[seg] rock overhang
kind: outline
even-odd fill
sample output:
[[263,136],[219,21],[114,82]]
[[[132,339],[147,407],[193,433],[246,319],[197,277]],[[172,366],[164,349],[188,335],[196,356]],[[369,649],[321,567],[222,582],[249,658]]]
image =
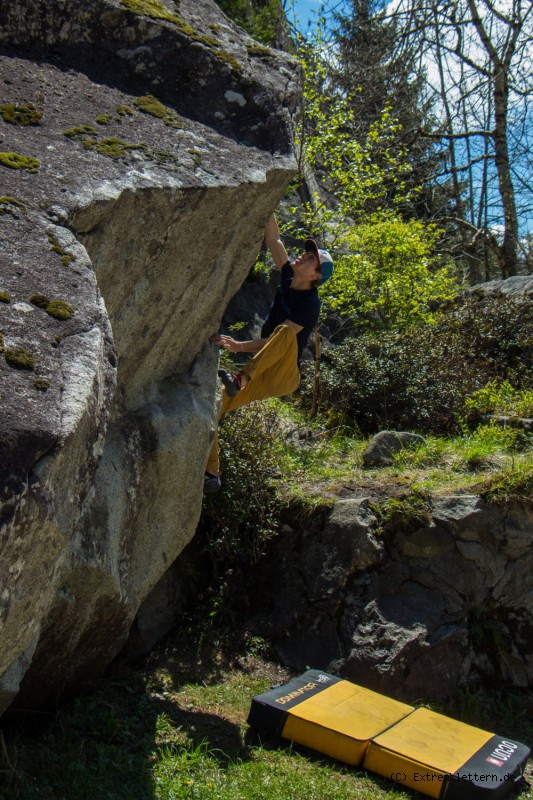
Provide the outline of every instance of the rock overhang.
[[[262,227],[294,171],[291,119],[298,101],[298,71],[293,60],[259,46],[232,25],[210,0],[180,2],[180,17],[189,27],[131,12],[118,0],[56,0],[45,4],[32,0],[18,0],[0,9],[0,106],[17,106],[33,124],[14,124],[0,116],[1,229],[0,266],[0,327],[4,349],[30,351],[32,364],[14,366],[0,355],[3,412],[0,435],[3,506],[1,556],[5,565],[0,620],[3,627],[0,671],[10,678],[0,689],[0,706],[8,705],[23,680],[24,694],[36,706],[102,669],[121,647],[140,603],[193,535],[200,508],[203,465],[216,412],[216,357],[206,344],[227,303],[244,278],[258,251]],[[216,26],[218,43],[206,39]]]

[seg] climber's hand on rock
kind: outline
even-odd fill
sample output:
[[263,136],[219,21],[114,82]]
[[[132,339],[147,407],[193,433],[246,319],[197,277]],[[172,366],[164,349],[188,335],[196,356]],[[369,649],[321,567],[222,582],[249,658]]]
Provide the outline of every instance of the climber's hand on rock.
[[239,352],[241,349],[241,343],[236,341],[232,337],[225,335],[217,335],[219,336],[212,337],[211,341],[220,347],[230,352]]

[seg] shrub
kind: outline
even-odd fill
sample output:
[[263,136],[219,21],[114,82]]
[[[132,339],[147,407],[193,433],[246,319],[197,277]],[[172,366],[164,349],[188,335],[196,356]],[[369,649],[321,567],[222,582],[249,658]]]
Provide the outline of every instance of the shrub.
[[226,415],[221,424],[219,443],[223,488],[220,493],[205,496],[199,530],[204,536],[213,574],[211,614],[219,616],[222,612],[227,622],[241,608],[246,596],[248,571],[250,564],[256,563],[262,554],[269,539],[277,534],[279,523],[279,504],[273,479],[278,476],[282,443],[277,412],[261,404],[255,404]]
[[[322,369],[322,406],[335,424],[342,421],[365,432],[386,428],[419,430],[423,432],[454,433],[459,430],[467,399],[492,381],[507,381],[518,390],[533,389],[533,305],[529,300],[518,301],[501,296],[485,297],[470,296],[460,304],[441,312],[434,324],[421,323],[411,326],[402,333],[394,332],[368,333],[358,338],[347,339],[339,346],[329,348],[324,355]],[[304,381],[303,392],[307,400],[312,395],[309,374]]]
[[484,388],[477,391],[466,401],[465,407],[467,412],[474,415],[495,414],[528,418],[533,416],[533,389],[515,389],[507,380],[500,383],[491,380]]
[[448,267],[435,255],[439,233],[433,225],[424,225],[416,220],[404,221],[395,216],[374,215],[369,221],[354,227],[346,238],[351,252],[338,256],[333,277],[324,287],[321,294],[327,312],[351,316],[354,328],[403,328],[418,321],[432,321],[431,304],[438,300],[451,299],[457,295],[457,284]]

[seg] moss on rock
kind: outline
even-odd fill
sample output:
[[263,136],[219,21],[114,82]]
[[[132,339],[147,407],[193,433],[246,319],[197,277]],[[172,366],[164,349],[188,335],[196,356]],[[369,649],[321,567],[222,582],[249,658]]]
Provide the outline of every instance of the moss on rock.
[[4,337],[2,332],[0,332],[0,353],[4,351]]
[[63,132],[67,138],[74,140],[78,140],[82,141],[88,136],[96,136],[96,130],[92,127],[88,125],[80,125],[82,126],[73,127]]
[[24,369],[33,370],[35,365],[35,359],[32,353],[22,348],[14,348],[10,349],[6,349],[4,354],[6,362],[12,367],[19,369]]
[[7,304],[11,302],[12,296],[6,291],[0,291],[0,302],[4,303],[8,303]]
[[172,13],[160,0],[120,0],[121,5],[128,11],[133,13],[140,14],[157,19],[162,19],[174,22],[180,19],[176,14]]
[[185,127],[183,119],[174,111],[163,104],[152,95],[147,95],[136,98],[133,102],[136,107],[142,112],[160,119],[169,127],[180,128]]
[[14,209],[19,209],[25,212],[26,208],[25,204],[13,197],[9,196],[0,196],[0,216],[6,213],[13,212]]
[[39,125],[43,114],[37,110],[33,104],[30,103],[26,105],[18,105],[8,104],[0,105],[0,114],[5,122],[24,126],[33,125]]
[[271,51],[266,47],[256,42],[254,42],[246,45],[247,54],[251,57],[255,57],[264,58],[272,56]]
[[116,110],[120,117],[128,116],[132,116],[134,113],[133,108],[132,110],[129,106],[123,105],[119,105]]
[[0,164],[6,167],[13,169],[25,170],[30,173],[36,173],[40,166],[40,161],[30,156],[25,156],[12,152],[0,152]]
[[46,313],[55,318],[61,320],[66,320],[71,318],[74,312],[73,307],[67,302],[63,300],[54,300],[49,302],[45,308]]
[[108,125],[112,123],[113,119],[111,114],[106,113],[102,114],[101,114],[95,118],[96,123],[100,125]]
[[33,382],[34,387],[38,390],[41,391],[47,391],[50,385],[49,381],[45,379],[39,378],[35,378]]
[[30,299],[30,303],[40,308],[46,308],[46,307],[50,301],[48,297],[40,294],[35,294]]
[[226,64],[236,71],[241,72],[243,71],[243,67],[237,60],[237,59],[224,50],[220,49],[216,51],[216,59]]
[[139,143],[128,143],[116,137],[107,137],[100,140],[94,139],[84,139],[83,146],[87,149],[94,150],[100,154],[115,159],[121,159],[126,157],[130,151],[137,150],[146,150],[146,145]]
[[48,240],[51,246],[50,250],[60,255],[62,266],[68,266],[68,264],[76,260],[76,256],[69,252],[62,246],[57,238],[52,234],[48,234]]

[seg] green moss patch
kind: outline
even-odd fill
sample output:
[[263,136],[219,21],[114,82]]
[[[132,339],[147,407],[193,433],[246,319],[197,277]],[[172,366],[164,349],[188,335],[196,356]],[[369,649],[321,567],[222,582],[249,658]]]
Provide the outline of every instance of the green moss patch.
[[228,65],[233,69],[238,72],[243,71],[243,67],[232,55],[225,51],[220,49],[216,51],[216,59]]
[[158,0],[120,0],[121,4],[126,10],[137,14],[141,14],[152,18],[168,20],[174,22],[179,21],[179,17],[170,11]]
[[50,250],[56,253],[60,256],[61,262],[64,266],[68,266],[68,264],[76,260],[76,256],[69,252],[62,246],[57,238],[52,234],[48,235],[48,240],[51,246]]
[[263,58],[270,57],[272,54],[270,50],[264,46],[258,43],[254,42],[246,45],[247,54],[251,57],[256,57]]
[[142,112],[160,119],[169,127],[180,128],[185,127],[182,118],[174,111],[163,104],[152,95],[147,95],[136,98],[133,102],[135,106]]
[[133,108],[132,110],[129,106],[123,105],[119,105],[116,109],[118,115],[122,117],[127,116],[132,116],[134,113]]
[[81,141],[85,149],[93,150],[112,159],[121,159],[126,157],[129,151],[146,149],[146,145],[139,143],[128,143],[116,137],[106,137],[99,139],[96,131],[92,126],[86,125],[81,125],[64,131],[65,136],[75,141]]
[[73,307],[67,302],[63,300],[54,300],[49,302],[45,308],[46,313],[55,318],[61,320],[66,320],[71,318],[74,312]]
[[5,303],[10,303],[12,298],[12,296],[6,291],[0,291],[0,302]]
[[129,143],[115,137],[107,137],[100,140],[90,139],[83,140],[83,146],[87,149],[94,150],[100,154],[113,159],[121,159],[126,157],[130,151],[137,150],[142,150],[146,147],[141,143]]
[[47,391],[50,385],[49,381],[45,379],[40,378],[36,378],[35,380],[34,378],[33,384],[36,389],[40,391]]
[[235,58],[228,53],[220,49],[221,42],[213,36],[203,34],[196,30],[178,15],[171,12],[158,0],[120,0],[122,6],[127,10],[133,13],[142,14],[153,18],[171,21],[178,29],[178,30],[192,41],[198,42],[215,51],[216,58],[231,66],[235,70],[242,71],[243,67]]
[[30,103],[26,105],[18,105],[8,104],[0,105],[0,114],[5,122],[24,126],[33,125],[39,125],[43,114],[37,110],[33,104]]
[[[145,159],[153,161],[161,165],[178,164],[179,160],[175,155],[161,150],[153,150],[144,143],[130,143],[116,137],[109,137],[99,138],[93,128],[89,126],[79,126],[63,133],[73,140],[81,141],[85,149],[94,151],[100,154],[113,159],[124,159],[133,151],[139,151]],[[137,99],[142,102],[138,103],[139,110],[162,119],[165,123],[174,127],[183,127],[178,115],[168,109],[151,95]],[[73,256],[59,246],[56,239],[52,247],[55,252],[59,252],[63,258],[74,260]]]
[[102,125],[108,125],[112,123],[113,119],[111,115],[109,114],[105,113],[98,116],[97,116],[95,120],[97,124]]
[[50,300],[46,295],[37,294],[30,297],[30,302],[37,307],[43,309],[51,316],[57,319],[63,320],[70,319],[74,312],[73,307],[67,302],[63,300]]
[[73,127],[63,132],[68,139],[83,141],[87,136],[96,136],[96,130],[92,127],[88,125],[80,125],[82,126]]
[[0,353],[4,351],[4,337],[2,332],[0,332]]
[[35,365],[35,359],[32,353],[21,348],[15,348],[11,349],[7,349],[4,354],[6,362],[11,366],[18,369],[24,369],[33,370]]
[[0,152],[0,164],[6,167],[13,169],[25,170],[30,173],[36,173],[40,166],[40,161],[32,157],[20,155],[20,154],[12,152]]
[[25,212],[26,208],[25,204],[13,197],[7,196],[0,196],[0,216],[6,213],[12,212],[16,209],[20,209],[20,210]]
[[37,307],[45,309],[50,301],[48,297],[40,294],[36,294],[30,298],[30,302]]

